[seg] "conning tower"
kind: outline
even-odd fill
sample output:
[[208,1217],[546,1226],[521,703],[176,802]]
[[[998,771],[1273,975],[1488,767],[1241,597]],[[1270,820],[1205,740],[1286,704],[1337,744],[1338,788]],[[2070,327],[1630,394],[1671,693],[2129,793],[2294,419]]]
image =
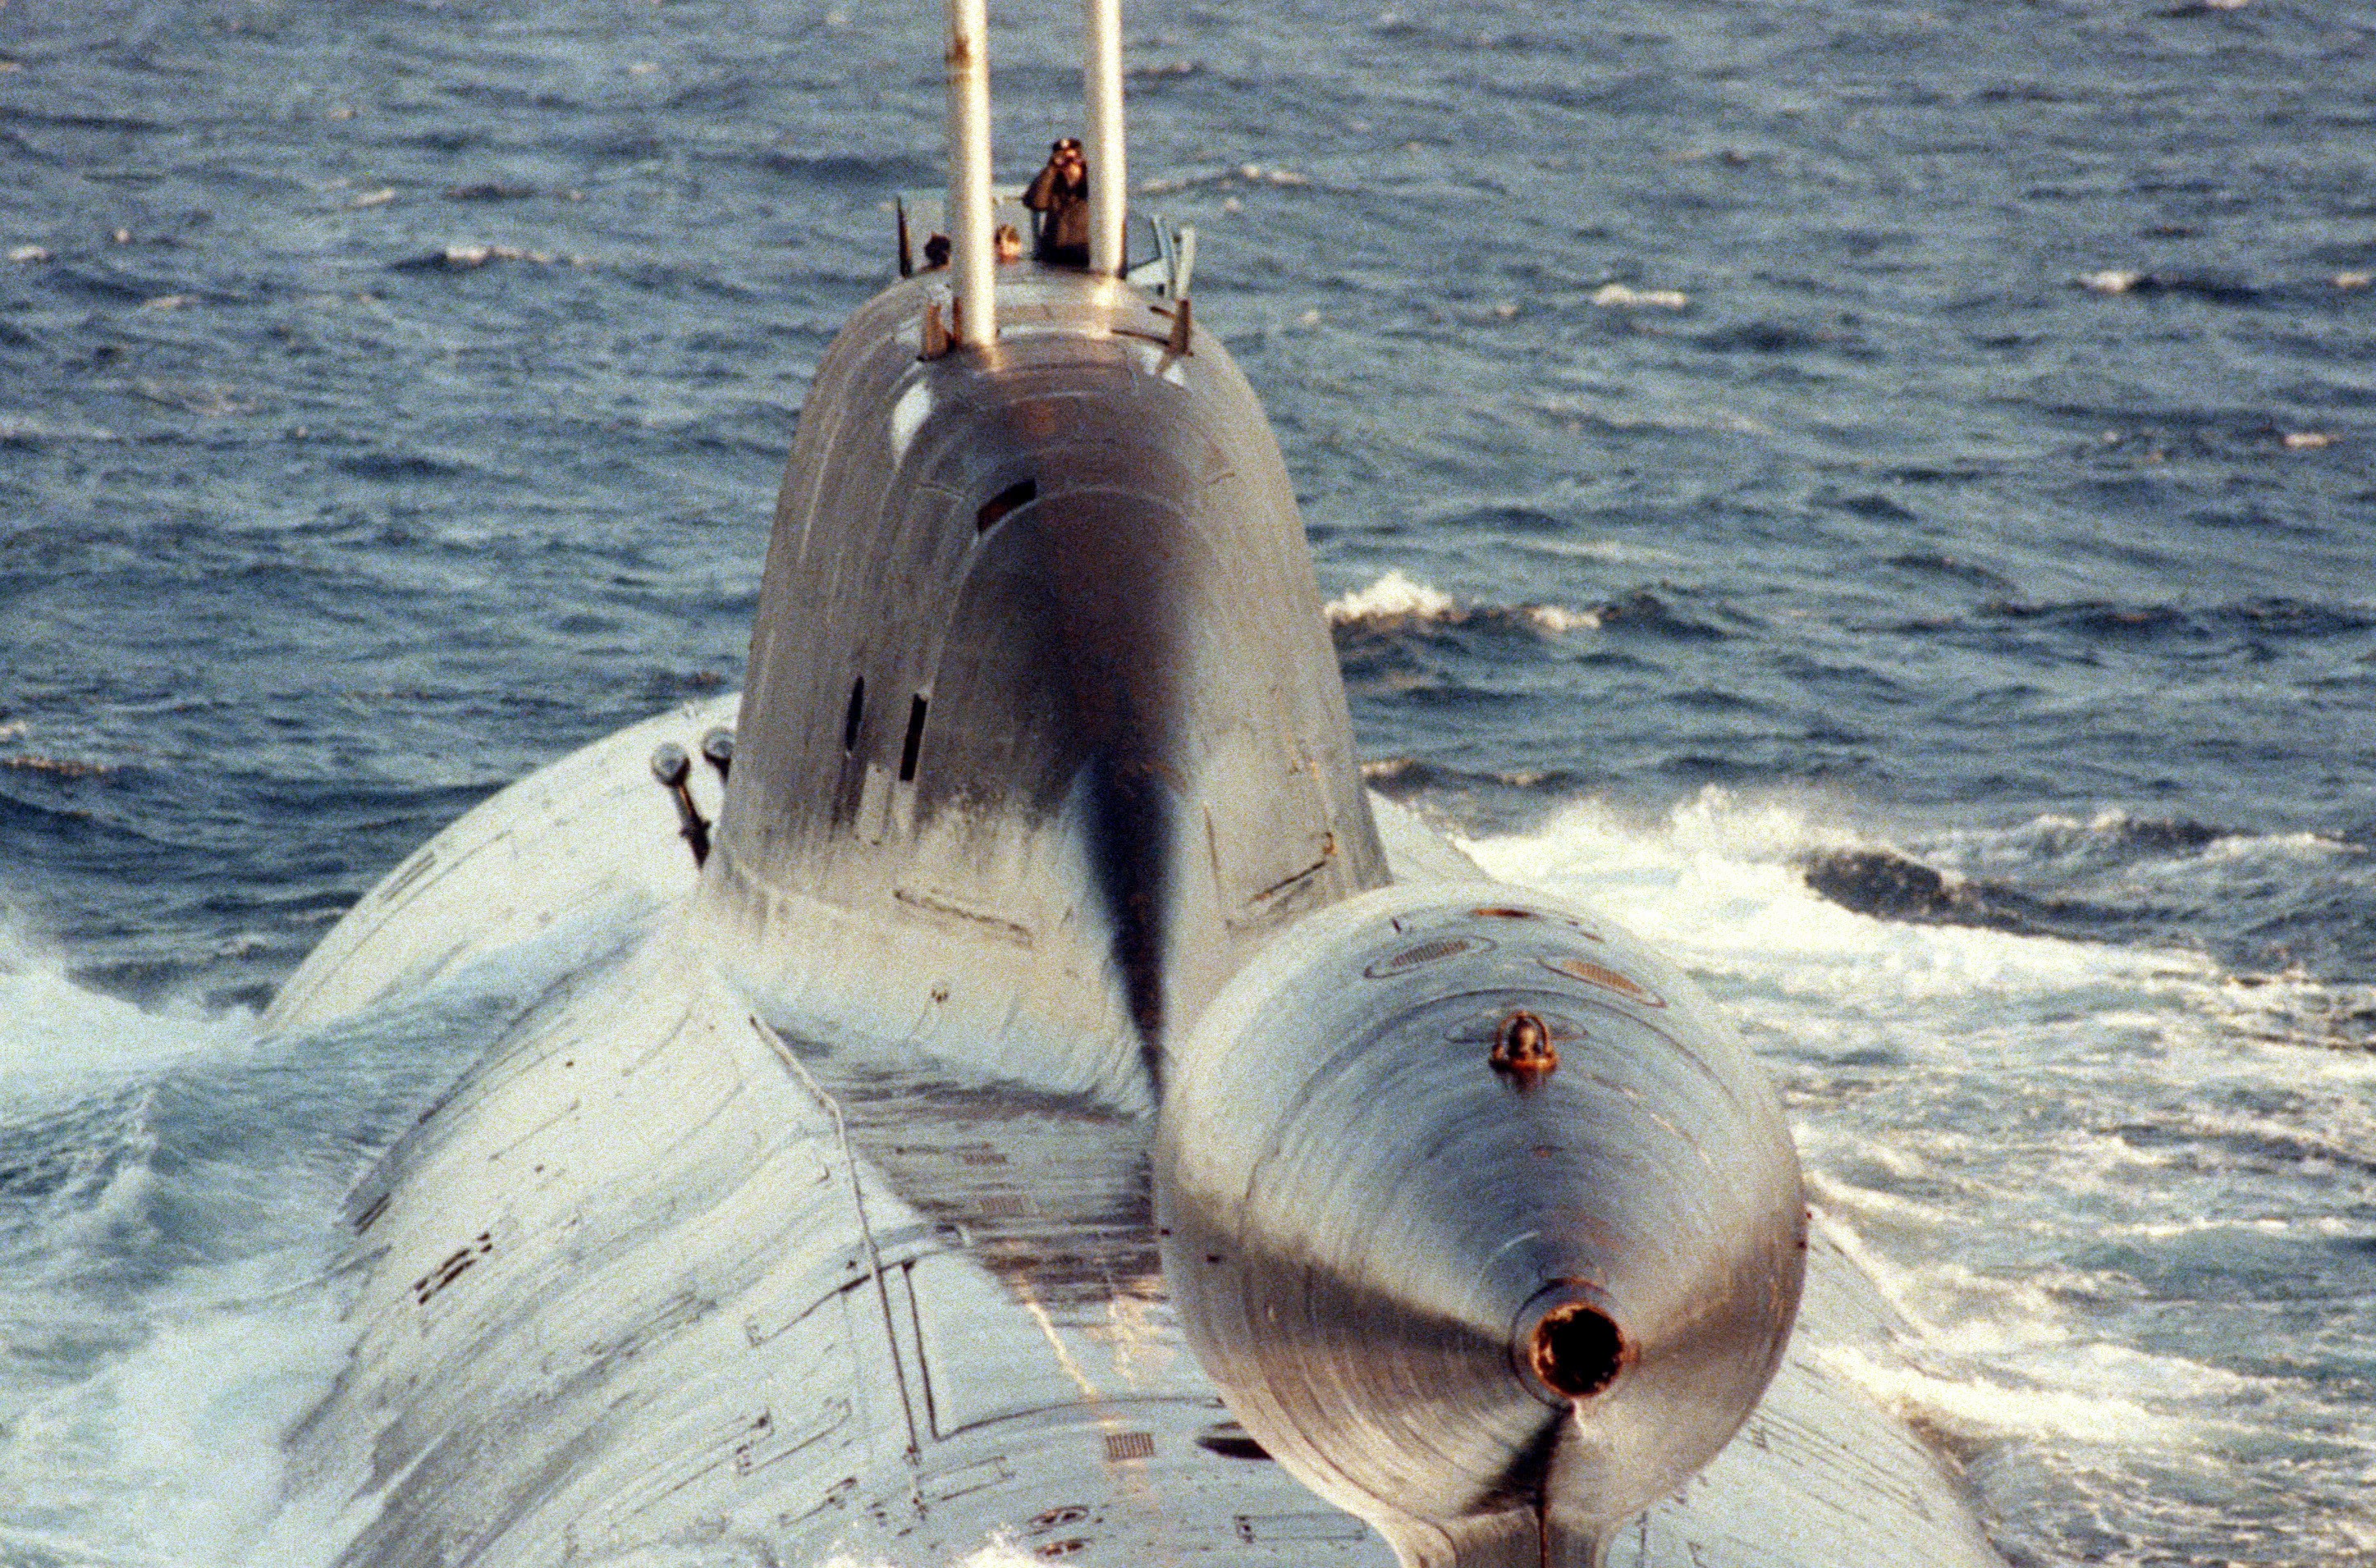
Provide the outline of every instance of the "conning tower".
[[[1163,1045],[1263,941],[1298,916],[1386,880],[1293,491],[1262,410],[1223,347],[1191,325],[1183,267],[1168,243],[1146,291],[1122,278],[1121,206],[1089,172],[1098,220],[1090,270],[987,258],[987,159],[959,145],[948,206],[954,248],[947,268],[921,270],[860,310],[819,365],[778,505],[738,733],[734,779],[703,896],[739,932],[737,969],[781,1016],[920,1044],[1025,1078],[1147,1104]],[[981,57],[955,18],[952,130],[981,125],[957,64]],[[1090,76],[1118,75],[1118,53],[1092,48]],[[1101,140],[1119,169],[1119,112]]]

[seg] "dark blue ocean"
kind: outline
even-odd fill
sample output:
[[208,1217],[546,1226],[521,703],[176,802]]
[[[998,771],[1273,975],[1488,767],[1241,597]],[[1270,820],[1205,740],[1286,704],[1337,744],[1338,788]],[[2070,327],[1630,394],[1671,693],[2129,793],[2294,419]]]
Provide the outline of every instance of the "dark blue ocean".
[[[1497,871],[1577,892],[1675,951],[1731,1008],[1786,1089],[1817,1195],[1920,1330],[1914,1367],[1845,1366],[1962,1463],[1998,1543],[2017,1564],[2376,1564],[2376,6],[2272,0],[1610,1],[1133,0],[1127,18],[1137,199],[1200,231],[1195,303],[1266,400],[1298,483],[1373,782],[1464,837]],[[256,1012],[337,914],[424,837],[502,785],[630,719],[739,684],[774,492],[808,377],[842,318],[891,273],[891,193],[940,180],[939,6],[849,0],[0,0],[0,1565],[174,1568],[306,1559],[303,1532],[275,1525],[279,1433],[321,1394],[345,1349],[329,1266],[338,1195],[471,1054],[471,1017],[417,1020],[401,1039],[267,1039]],[[1073,7],[1000,3],[992,26],[1002,178],[1077,123]]]

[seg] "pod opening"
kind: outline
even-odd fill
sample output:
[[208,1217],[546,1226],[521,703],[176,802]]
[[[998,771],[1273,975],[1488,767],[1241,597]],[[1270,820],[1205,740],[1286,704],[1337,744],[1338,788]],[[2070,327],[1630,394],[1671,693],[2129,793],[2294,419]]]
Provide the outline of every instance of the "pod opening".
[[1538,1319],[1528,1337],[1527,1352],[1530,1369],[1544,1386],[1568,1400],[1580,1401],[1600,1393],[1615,1381],[1626,1360],[1626,1345],[1621,1329],[1609,1315],[1589,1303],[1577,1301],[1557,1306]]

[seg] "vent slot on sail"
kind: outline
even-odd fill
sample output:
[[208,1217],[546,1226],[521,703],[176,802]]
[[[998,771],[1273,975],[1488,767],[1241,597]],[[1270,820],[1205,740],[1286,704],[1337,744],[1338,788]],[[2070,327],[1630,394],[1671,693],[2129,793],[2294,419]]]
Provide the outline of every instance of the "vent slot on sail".
[[1037,493],[1036,481],[1027,479],[1006,488],[982,505],[977,512],[977,533],[985,533],[1010,514],[1035,500]]
[[898,776],[901,783],[912,782],[915,777],[929,701],[922,694],[916,694],[912,698]]
[[862,675],[854,680],[846,711],[841,742],[846,755],[854,753],[862,719],[864,701],[864,681]]

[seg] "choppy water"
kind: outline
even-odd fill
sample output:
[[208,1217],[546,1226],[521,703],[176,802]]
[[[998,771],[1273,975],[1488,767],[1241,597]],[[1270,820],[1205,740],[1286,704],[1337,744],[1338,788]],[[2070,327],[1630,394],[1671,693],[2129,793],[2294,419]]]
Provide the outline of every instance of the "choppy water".
[[[2021,1563],[2376,1563],[2376,599],[2366,572],[2376,498],[2376,11],[2358,5],[2085,3],[1165,4],[1133,3],[1134,171],[1203,235],[1197,303],[1267,399],[1301,488],[1376,781],[1471,836],[1499,870],[1577,889],[1677,950],[1732,1004],[1784,1083],[1819,1191],[1927,1330],[1920,1368],[1867,1374],[1966,1460],[1999,1542]],[[842,316],[886,275],[889,191],[938,178],[937,6],[692,0],[7,0],[0,15],[0,1562],[197,1565],[303,1555],[303,1530],[269,1536],[276,1432],[313,1398],[341,1348],[322,1269],[338,1193],[470,1051],[470,1016],[415,1016],[334,1040],[259,1040],[253,1011],[350,898],[459,809],[543,760],[677,698],[737,683],[774,486],[807,375]],[[1074,121],[1069,8],[994,18],[1004,174]]]

